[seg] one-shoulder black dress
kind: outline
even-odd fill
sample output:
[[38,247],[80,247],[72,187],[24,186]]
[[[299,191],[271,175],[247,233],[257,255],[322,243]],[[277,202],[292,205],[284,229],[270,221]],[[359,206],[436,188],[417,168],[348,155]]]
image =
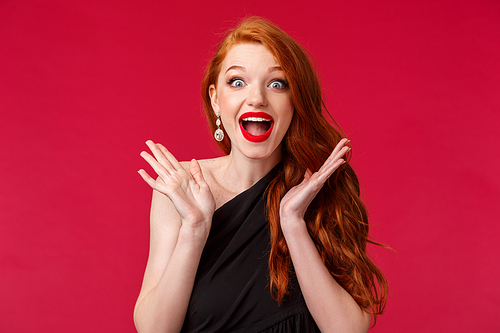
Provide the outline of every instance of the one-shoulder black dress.
[[231,200],[215,211],[212,222],[212,227],[200,261],[182,332],[230,332],[297,333],[320,332],[307,308],[295,276],[292,278],[293,288],[291,293],[280,306],[272,299],[269,289],[269,274],[268,265],[270,242],[268,225],[266,221],[266,204],[264,194],[267,186],[277,173],[276,167],[253,186]]

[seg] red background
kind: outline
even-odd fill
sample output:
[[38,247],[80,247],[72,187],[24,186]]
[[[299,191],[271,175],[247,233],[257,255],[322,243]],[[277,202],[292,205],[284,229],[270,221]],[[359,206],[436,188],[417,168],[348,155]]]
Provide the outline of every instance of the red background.
[[132,313],[147,259],[150,190],[135,171],[146,166],[139,154],[148,138],[164,143],[182,160],[219,155],[203,117],[199,89],[203,70],[222,32],[244,15],[261,15],[274,21],[309,49],[316,58],[328,107],[353,144],[353,163],[359,175],[371,217],[373,238],[394,248],[396,252],[371,247],[372,256],[386,274],[391,288],[386,314],[382,316],[373,332],[499,332],[498,309],[500,298],[498,256],[499,213],[492,207],[500,202],[498,139],[500,101],[500,1],[369,1],[313,3],[254,1],[250,4],[228,1],[190,3],[186,1],[2,1],[0,9],[0,332],[134,332]]

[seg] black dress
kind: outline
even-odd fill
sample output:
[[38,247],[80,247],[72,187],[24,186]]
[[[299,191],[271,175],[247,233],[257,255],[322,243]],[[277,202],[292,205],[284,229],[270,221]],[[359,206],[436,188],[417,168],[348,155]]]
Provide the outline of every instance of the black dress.
[[293,287],[291,295],[287,296],[280,306],[272,299],[269,289],[268,272],[268,263],[270,242],[268,226],[266,219],[266,204],[264,194],[266,188],[277,172],[276,167],[253,186],[240,194],[215,211],[212,222],[212,227],[200,261],[182,332],[230,332],[297,333],[320,332],[307,308],[295,276],[292,279]]

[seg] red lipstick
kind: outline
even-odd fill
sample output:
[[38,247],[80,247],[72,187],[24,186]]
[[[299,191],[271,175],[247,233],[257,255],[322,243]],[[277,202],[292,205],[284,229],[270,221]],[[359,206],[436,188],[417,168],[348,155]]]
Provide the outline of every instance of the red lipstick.
[[[262,112],[246,112],[240,116],[239,121],[240,128],[243,135],[248,141],[254,142],[259,143],[257,142],[262,142],[268,139],[273,129],[274,125],[274,120],[269,114]],[[265,133],[258,135],[254,135],[250,133],[244,128],[243,124],[243,120],[248,118],[260,118],[265,119],[271,123],[269,129]]]

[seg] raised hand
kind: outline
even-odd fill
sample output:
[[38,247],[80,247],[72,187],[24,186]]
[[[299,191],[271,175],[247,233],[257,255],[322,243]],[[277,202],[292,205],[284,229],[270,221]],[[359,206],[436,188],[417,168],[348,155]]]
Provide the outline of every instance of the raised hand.
[[182,225],[194,228],[200,227],[206,229],[207,236],[210,229],[212,216],[216,206],[214,198],[207,183],[205,181],[199,163],[193,159],[190,163],[188,173],[171,153],[162,144],[156,144],[149,139],[146,143],[153,154],[153,156],[146,152],[141,152],[141,156],[147,161],[158,175],[156,180],[149,176],[147,172],[142,169],[138,171],[146,183],[147,183],[155,190],[164,194],[170,199],[181,218]]
[[309,205],[323,186],[326,181],[341,164],[345,163],[344,156],[350,149],[347,145],[350,141],[346,139],[342,139],[337,145],[329,157],[318,171],[313,173],[308,169],[305,174],[302,182],[288,191],[286,195],[282,199],[280,205],[280,221],[283,232],[285,233],[287,229],[302,222],[306,211]]

